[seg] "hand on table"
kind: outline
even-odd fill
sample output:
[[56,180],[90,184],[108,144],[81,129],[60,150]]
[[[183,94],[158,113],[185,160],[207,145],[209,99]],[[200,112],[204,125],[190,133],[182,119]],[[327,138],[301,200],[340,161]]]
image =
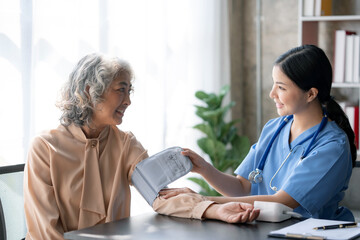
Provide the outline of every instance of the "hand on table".
[[235,202],[228,202],[230,203],[220,204],[214,204],[212,205],[205,211],[204,216],[205,218],[214,219],[220,220],[229,223],[240,223],[251,222],[255,220],[259,215],[260,211],[260,209],[254,209],[253,205],[247,203]]

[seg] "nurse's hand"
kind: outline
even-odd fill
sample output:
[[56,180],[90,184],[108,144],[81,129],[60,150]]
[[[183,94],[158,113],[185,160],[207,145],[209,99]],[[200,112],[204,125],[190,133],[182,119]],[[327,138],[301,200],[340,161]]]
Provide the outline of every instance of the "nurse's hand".
[[254,221],[259,215],[260,211],[260,209],[254,209],[253,205],[247,203],[235,202],[228,202],[230,203],[220,204],[212,204],[204,213],[203,217],[209,219],[215,219],[223,221],[229,223],[242,223]]
[[181,154],[188,157],[192,161],[193,167],[191,171],[194,172],[201,174],[206,168],[207,167],[212,166],[207,162],[203,159],[203,158],[193,151],[187,148],[183,148],[183,152],[182,150]]
[[197,194],[197,193],[189,188],[185,187],[186,188],[165,188],[160,190],[158,195],[165,199],[167,199],[178,195],[184,193],[193,193]]

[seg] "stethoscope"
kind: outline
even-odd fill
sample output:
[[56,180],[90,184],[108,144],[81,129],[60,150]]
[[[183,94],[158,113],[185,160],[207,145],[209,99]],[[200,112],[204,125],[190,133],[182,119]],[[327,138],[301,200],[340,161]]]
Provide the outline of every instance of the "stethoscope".
[[[290,115],[285,117],[276,131],[272,137],[262,156],[257,168],[255,170],[251,171],[248,177],[248,179],[251,183],[255,184],[259,183],[263,181],[262,171],[263,171],[266,160],[267,157],[271,147],[275,139],[279,134],[282,129],[293,117],[293,115]],[[311,147],[314,143],[316,138],[322,129],[324,128],[328,121],[327,115],[328,114],[324,113],[324,116],[316,132],[310,135],[299,143],[296,146],[300,145],[312,137],[312,139],[307,148],[300,158],[300,160],[304,159],[310,151]],[[270,181],[269,185],[272,190],[276,192],[277,190],[276,186],[272,186],[272,182],[275,177],[283,166],[290,156],[294,148],[292,148],[287,156],[273,176]]]

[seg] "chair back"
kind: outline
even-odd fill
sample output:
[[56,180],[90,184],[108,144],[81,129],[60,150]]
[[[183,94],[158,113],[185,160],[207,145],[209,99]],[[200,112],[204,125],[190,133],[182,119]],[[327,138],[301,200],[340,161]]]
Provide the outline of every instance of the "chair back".
[[0,167],[0,239],[9,240],[16,240],[25,238],[27,230],[26,226],[24,210],[23,191],[23,182],[24,164],[5,166]]

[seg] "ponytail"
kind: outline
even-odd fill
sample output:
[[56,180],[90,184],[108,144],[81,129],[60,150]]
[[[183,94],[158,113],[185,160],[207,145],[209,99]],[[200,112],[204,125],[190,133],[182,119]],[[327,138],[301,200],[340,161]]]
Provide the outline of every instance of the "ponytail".
[[350,125],[348,118],[340,106],[333,98],[328,98],[331,100],[329,100],[324,103],[323,104],[330,119],[336,122],[337,125],[345,132],[347,136],[349,141],[351,154],[352,158],[352,166],[355,167],[357,156],[357,149],[355,143],[355,135]]

